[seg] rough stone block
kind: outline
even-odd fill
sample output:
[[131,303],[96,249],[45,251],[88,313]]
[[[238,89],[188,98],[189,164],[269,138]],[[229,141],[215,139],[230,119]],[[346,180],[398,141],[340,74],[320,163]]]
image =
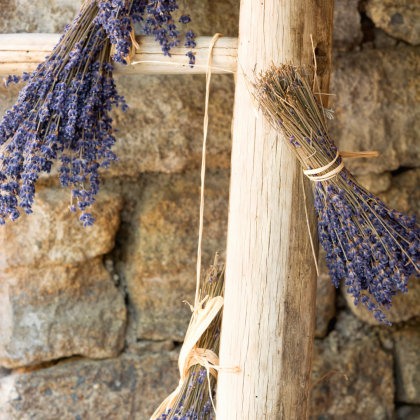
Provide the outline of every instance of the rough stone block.
[[381,28],[385,32],[393,37],[404,41],[413,45],[420,45],[420,8],[417,1],[403,0],[367,0],[366,9],[368,16],[372,19],[376,26]]
[[29,215],[23,214],[14,222],[9,222],[0,227],[0,265],[3,270],[19,267],[40,267],[51,265],[79,263],[109,252],[113,249],[115,242],[115,236],[120,223],[119,213],[122,207],[122,198],[117,194],[102,189],[97,196],[97,200],[91,211],[96,220],[93,227],[84,228],[77,215],[68,211],[71,190],[60,187],[56,188],[38,188],[33,207],[33,213]]
[[405,405],[400,407],[396,410],[396,416],[397,420],[420,420],[420,407],[416,406]]
[[[126,234],[122,257],[123,261],[122,276],[125,280],[129,296],[130,310],[132,314],[130,326],[136,339],[159,340],[171,339],[175,341],[183,341],[191,314],[190,308],[181,301],[193,302],[196,285],[196,258],[198,238],[200,191],[200,180],[199,171],[193,171],[183,175],[161,175],[149,178],[132,217],[131,228],[126,228]],[[202,268],[206,269],[215,252],[219,252],[222,261],[225,253],[228,209],[229,174],[226,170],[207,171],[205,194],[205,202]]]
[[398,41],[387,34],[381,29],[379,28],[375,28],[374,33],[374,39],[373,43],[375,48],[380,49],[393,49],[398,43]]
[[418,328],[415,330],[405,330],[394,333],[395,349],[396,383],[397,388],[396,397],[396,401],[401,402],[415,404],[420,404],[420,331]]
[[[120,76],[116,78],[119,94],[124,95],[130,108],[126,113],[118,109],[111,112],[114,122],[119,131],[116,135],[117,142],[113,149],[121,161],[112,165],[109,170],[103,172],[104,176],[126,175],[134,176],[146,171],[170,173],[183,171],[187,168],[198,167],[201,161],[202,141],[202,130],[204,115],[205,75],[170,75],[164,76],[144,75],[142,76]],[[231,142],[230,137],[233,107],[234,83],[232,75],[214,75],[211,82],[209,109],[209,128],[207,145],[208,167],[230,167],[230,156]],[[142,92],[138,95],[133,95],[132,91]]]
[[407,47],[405,48],[385,51],[371,50],[349,53],[334,59],[331,79],[330,92],[338,96],[331,97],[330,106],[335,112],[335,119],[330,122],[331,136],[342,151],[358,151],[375,150],[379,151],[379,157],[367,159],[345,159],[346,166],[355,175],[377,174],[398,169],[400,167],[418,167],[420,160],[420,143],[417,136],[420,131],[420,104],[419,83],[420,55],[417,49]]
[[0,33],[19,33],[23,32],[34,33],[62,33],[66,24],[72,22],[82,2],[81,0],[48,0],[48,3],[43,0],[9,0],[0,4],[0,14],[2,17],[0,24]]
[[391,186],[385,193],[380,194],[380,198],[390,207],[409,215],[416,214],[420,219],[420,169],[416,169],[414,170],[407,170],[393,177],[392,180]]
[[123,297],[115,287],[110,274],[105,270],[100,257],[80,265],[66,265],[37,269],[18,268],[0,275],[0,365],[9,368],[38,364],[42,362],[77,355],[82,355],[93,358],[105,358],[118,356],[124,345],[126,318],[126,309]]
[[177,386],[179,379],[176,362],[177,352],[167,352],[154,355],[137,356],[123,355],[116,359],[97,361],[80,358],[74,358],[46,369],[11,375],[0,379],[0,419],[21,420],[25,419],[40,420],[103,420],[107,419],[124,420],[147,420],[159,405]]
[[333,369],[347,375],[348,381],[340,374],[331,374],[313,387],[311,394],[310,420],[394,420],[394,392],[393,363],[392,356],[382,349],[380,341],[371,334],[365,335],[360,339],[346,339],[334,331],[325,340],[315,340],[313,368],[313,383]]
[[391,186],[392,175],[388,172],[380,174],[375,174],[371,173],[366,175],[361,175],[356,177],[357,181],[365,188],[373,194],[377,195],[378,194],[387,191]]
[[361,17],[358,8],[359,0],[335,0],[334,5],[334,15],[333,38],[333,51],[351,51],[362,41],[363,37],[361,26]]
[[[420,280],[413,276],[409,279],[408,286],[409,292],[402,294],[398,291],[397,295],[392,298],[392,306],[389,311],[384,308],[382,308],[387,320],[393,323],[403,322],[420,315]],[[372,313],[362,304],[355,306],[353,297],[346,292],[347,288],[343,281],[340,287],[341,293],[345,298],[350,309],[359,319],[371,325],[383,325],[375,320]]]

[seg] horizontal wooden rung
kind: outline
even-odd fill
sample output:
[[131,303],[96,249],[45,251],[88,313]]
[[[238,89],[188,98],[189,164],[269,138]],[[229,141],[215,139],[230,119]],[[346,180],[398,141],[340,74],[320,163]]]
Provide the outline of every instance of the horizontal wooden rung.
[[[160,45],[152,37],[142,36],[135,36],[140,47],[137,51],[132,61],[142,63],[135,65],[127,66],[115,65],[115,74],[131,75],[142,74],[205,74],[208,57],[208,47],[212,37],[196,37],[197,46],[193,51],[196,57],[196,65],[192,70],[188,64],[188,59],[185,55],[189,50],[183,47],[171,49],[171,58],[163,56]],[[13,74],[20,75],[23,71],[30,72],[36,69],[37,64],[43,61],[59,40],[60,34],[37,34],[20,33],[18,34],[0,34],[0,75]],[[237,65],[237,38],[222,37],[217,42],[213,50],[212,73],[235,72]]]

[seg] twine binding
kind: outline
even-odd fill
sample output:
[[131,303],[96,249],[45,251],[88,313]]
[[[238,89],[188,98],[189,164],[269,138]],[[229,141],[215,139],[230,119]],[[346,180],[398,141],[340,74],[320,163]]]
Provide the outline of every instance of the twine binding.
[[360,158],[365,157],[367,158],[379,156],[377,151],[353,152],[337,151],[336,157],[328,164],[322,167],[314,169],[308,170],[304,170],[303,172],[310,180],[314,182],[321,181],[326,181],[334,177],[340,173],[345,166],[343,160],[340,165],[323,175],[313,176],[313,174],[318,174],[327,170],[335,163],[339,156],[346,158]]
[[[136,53],[136,51],[140,49],[140,45],[138,43],[135,38],[134,25],[131,19],[131,26],[132,28],[130,32],[130,38],[131,44],[129,53],[127,57],[126,58],[127,64],[130,65],[132,64],[132,60],[134,57]],[[116,44],[111,44],[110,56],[112,57],[115,53],[116,49]]]
[[[304,170],[303,173],[313,182],[326,181],[334,177],[340,173],[344,167],[344,162],[342,161],[338,167],[332,170],[326,174],[318,176],[312,176],[312,174],[318,174],[328,169],[335,163],[339,156],[344,158],[377,157],[379,152],[375,151],[354,152],[337,151],[336,158],[328,164],[320,168],[309,170]],[[315,265],[318,277],[320,275],[319,270],[317,259],[309,222],[307,210],[306,199],[306,195],[305,186],[303,182],[303,176],[302,179],[302,185],[304,197],[304,205],[309,236]]]

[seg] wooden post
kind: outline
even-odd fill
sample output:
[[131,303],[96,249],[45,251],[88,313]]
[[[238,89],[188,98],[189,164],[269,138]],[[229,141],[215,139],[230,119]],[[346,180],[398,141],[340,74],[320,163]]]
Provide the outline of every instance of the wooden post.
[[[314,60],[310,34],[316,49],[320,89],[328,92],[333,22],[333,0],[241,0],[238,52],[239,61],[234,110],[232,162],[228,235],[225,303],[222,334],[220,366],[239,366],[242,370],[240,374],[219,373],[217,396],[217,412],[219,420],[301,420],[306,419],[310,387],[316,295],[316,272],[305,213],[302,184],[302,171],[297,160],[284,145],[281,136],[273,130],[261,115],[256,120],[244,78],[238,74],[243,70],[251,79],[254,68],[257,72],[268,68],[272,63],[312,64]],[[305,179],[308,214],[315,244],[316,222],[311,187]]]

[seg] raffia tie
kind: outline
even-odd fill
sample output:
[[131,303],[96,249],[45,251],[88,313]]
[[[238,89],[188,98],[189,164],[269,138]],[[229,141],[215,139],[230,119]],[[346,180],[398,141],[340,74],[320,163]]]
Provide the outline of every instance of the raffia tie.
[[[203,230],[204,208],[204,193],[206,158],[206,143],[208,127],[208,108],[211,73],[212,54],[213,48],[217,40],[224,35],[219,34],[215,34],[210,43],[209,48],[209,55],[206,76],[206,92],[205,111],[203,133],[203,145],[201,179],[200,217],[197,264],[197,284],[194,308],[191,304],[190,307],[193,313],[178,360],[178,364],[180,375],[180,380],[178,386],[173,393],[168,396],[161,404],[153,414],[150,420],[156,420],[165,412],[174,406],[185,382],[189,369],[193,366],[198,364],[202,366],[206,369],[210,388],[210,374],[217,378],[217,371],[232,373],[240,372],[239,367],[223,367],[219,366],[219,358],[213,351],[196,347],[197,342],[223,307],[224,301],[223,296],[217,296],[208,301],[208,297],[198,302],[201,271],[201,254]],[[216,414],[216,411],[210,390],[210,398]]]
[[[140,49],[140,45],[137,42],[135,38],[134,25],[132,19],[131,21],[131,25],[132,29],[130,33],[130,37],[131,43],[130,50],[128,56],[126,57],[126,61],[128,65],[132,64],[132,60],[136,53],[136,51]],[[115,53],[116,49],[116,44],[111,44],[110,56],[112,57]]]
[[[314,176],[314,174],[318,174],[322,172],[327,170],[335,163],[339,156],[346,158],[374,157],[378,156],[378,151],[353,152],[337,151],[336,158],[328,164],[320,168],[309,170],[304,170],[303,172],[312,182],[325,181],[331,179],[340,173],[344,167],[344,162],[341,162],[340,165],[323,175]],[[302,177],[302,183],[304,199],[304,205],[309,236],[315,265],[318,276],[320,275],[319,271],[317,259],[317,255],[315,251],[308,215],[307,207],[306,198],[305,186],[303,182],[303,175]]]
[[178,365],[180,373],[180,380],[178,386],[173,393],[168,396],[157,409],[152,416],[150,420],[156,420],[167,410],[173,407],[184,384],[189,370],[192,366],[199,364],[206,368],[208,381],[210,378],[210,374],[217,378],[217,371],[236,373],[241,370],[237,367],[223,367],[219,366],[219,358],[214,352],[208,349],[197,348],[196,345],[201,336],[206,330],[222,308],[224,303],[223,297],[219,296],[207,302],[204,308],[201,307],[207,298],[198,303],[198,309],[194,307],[194,314],[187,331],[184,343],[182,347],[178,361]]
[[379,156],[377,151],[353,152],[337,151],[336,157],[328,164],[322,167],[314,169],[308,170],[304,170],[303,172],[310,180],[314,182],[321,181],[326,181],[333,178],[341,172],[344,167],[344,162],[342,161],[339,166],[338,166],[325,174],[321,175],[314,176],[314,174],[318,174],[327,170],[335,163],[339,156],[346,158],[360,158],[365,157],[367,158]]

